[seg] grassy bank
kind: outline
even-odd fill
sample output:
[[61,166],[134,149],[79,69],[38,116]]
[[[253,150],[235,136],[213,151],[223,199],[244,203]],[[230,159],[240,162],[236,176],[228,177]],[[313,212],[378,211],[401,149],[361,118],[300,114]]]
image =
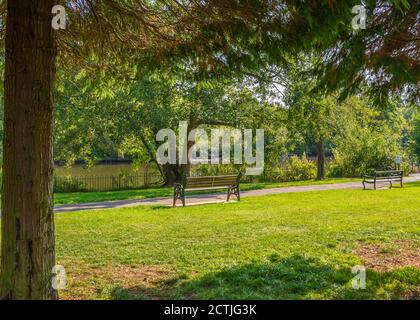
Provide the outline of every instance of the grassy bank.
[[[65,267],[68,275],[68,289],[59,293],[63,299],[163,299],[167,298],[268,299],[347,299],[358,298],[362,299],[419,298],[420,288],[419,256],[420,234],[420,183],[412,183],[401,189],[387,189],[375,191],[347,190],[316,191],[245,198],[239,203],[228,203],[177,208],[145,207],[88,211],[56,215],[57,262]],[[363,264],[367,269],[365,290],[353,290],[351,267]]]

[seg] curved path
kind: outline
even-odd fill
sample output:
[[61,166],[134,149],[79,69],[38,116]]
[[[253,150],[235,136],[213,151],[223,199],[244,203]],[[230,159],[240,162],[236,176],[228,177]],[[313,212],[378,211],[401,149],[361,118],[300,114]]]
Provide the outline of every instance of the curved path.
[[[69,212],[85,210],[118,208],[145,205],[155,205],[172,206],[172,197],[166,197],[164,198],[138,199],[111,201],[91,203],[73,204],[61,205],[54,207],[54,212]],[[297,192],[317,191],[326,190],[353,189],[361,189],[362,185],[361,182],[349,182],[345,183],[326,184],[318,185],[311,185],[273,188],[244,191],[241,192],[241,197],[247,197]],[[226,194],[222,193],[216,194],[192,195],[186,197],[186,206],[201,204],[225,202],[226,198]],[[420,181],[420,174],[415,174],[404,178],[404,182],[409,182]],[[386,181],[383,186],[389,186]],[[178,201],[178,206],[180,205],[180,201]]]

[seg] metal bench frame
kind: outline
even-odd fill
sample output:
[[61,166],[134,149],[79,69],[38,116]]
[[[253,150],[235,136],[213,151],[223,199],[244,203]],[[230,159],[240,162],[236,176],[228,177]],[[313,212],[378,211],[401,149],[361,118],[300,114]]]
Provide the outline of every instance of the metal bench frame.
[[231,195],[235,195],[238,201],[240,201],[240,191],[239,187],[240,179],[240,175],[209,176],[193,177],[188,176],[184,178],[182,183],[175,183],[174,187],[173,206],[175,206],[178,199],[182,201],[183,206],[185,206],[185,192],[197,190],[206,190],[227,189],[227,201],[231,200],[230,199]]
[[403,171],[399,170],[390,170],[386,171],[375,171],[373,175],[364,175],[363,180],[363,187],[364,191],[366,189],[366,185],[364,184],[373,184],[374,186],[375,191],[377,182],[384,181],[385,181],[389,182],[390,186],[388,187],[392,188],[393,186],[392,182],[398,182],[400,183],[400,187],[403,187]]

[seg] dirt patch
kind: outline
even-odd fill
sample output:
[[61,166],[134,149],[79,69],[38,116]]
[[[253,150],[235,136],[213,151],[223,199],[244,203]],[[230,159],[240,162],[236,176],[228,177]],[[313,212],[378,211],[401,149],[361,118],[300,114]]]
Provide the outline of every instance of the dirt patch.
[[147,266],[133,267],[125,266],[97,267],[79,266],[68,272],[67,277],[67,288],[61,296],[65,299],[96,299],[111,298],[108,296],[116,292],[123,294],[131,294],[135,295],[144,293],[147,298],[159,298],[161,289],[165,287],[167,282],[171,282],[171,280],[176,278],[175,273],[161,266],[152,265]]
[[137,267],[117,266],[113,266],[114,267],[94,268],[84,269],[82,273],[75,274],[76,278],[84,281],[89,279],[98,279],[122,282],[136,282],[140,281],[146,283],[154,283],[170,276],[172,272],[170,272],[161,266],[145,266]]
[[376,271],[388,271],[400,267],[408,267],[408,266],[420,268],[420,241],[410,240],[399,240],[391,243],[381,244],[366,244],[361,246],[356,250],[356,254],[361,257],[365,266]]
[[420,300],[420,286],[419,286],[414,289],[406,292],[405,292],[401,295],[401,299],[406,300]]

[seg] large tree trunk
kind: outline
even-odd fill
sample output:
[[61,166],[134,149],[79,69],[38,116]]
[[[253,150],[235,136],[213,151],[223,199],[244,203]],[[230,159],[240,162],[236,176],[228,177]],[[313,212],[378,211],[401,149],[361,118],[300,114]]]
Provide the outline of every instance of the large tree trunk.
[[177,171],[178,169],[178,165],[174,164],[167,164],[169,163],[162,165],[162,167],[163,177],[165,181],[165,185],[172,188],[175,182],[178,182],[179,179],[178,178],[179,175]]
[[321,180],[325,178],[325,150],[323,141],[319,141],[316,143],[317,155],[317,180]]
[[7,5],[5,86],[4,99],[5,117],[3,151],[3,172],[1,264],[0,299],[57,299],[56,291],[51,287],[52,269],[55,263],[54,232],[52,201],[53,156],[52,152],[53,132],[53,95],[54,69],[56,52],[54,36],[51,25],[53,0],[8,0]]
[[[190,176],[191,166],[190,162],[188,158],[187,164],[171,164],[167,163],[162,165],[158,164],[156,158],[156,153],[154,150],[152,151],[144,137],[145,136],[141,136],[142,141],[144,146],[147,148],[149,155],[153,161],[157,163],[158,167],[161,174],[165,181],[165,185],[171,187],[173,186],[175,182],[182,182],[184,176]],[[188,124],[187,133],[187,137],[192,130],[198,128],[198,121],[190,116],[190,120]],[[187,153],[192,147],[196,142],[193,141],[187,141]]]

